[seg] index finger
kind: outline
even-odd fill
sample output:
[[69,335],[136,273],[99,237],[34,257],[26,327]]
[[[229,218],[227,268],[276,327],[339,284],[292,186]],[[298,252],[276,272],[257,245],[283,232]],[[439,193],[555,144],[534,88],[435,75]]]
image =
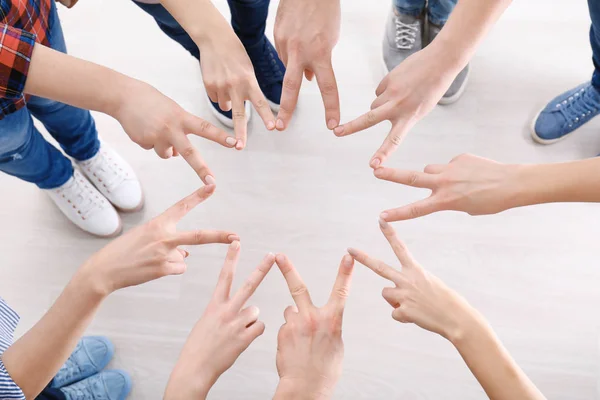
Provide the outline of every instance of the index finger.
[[263,121],[267,129],[271,130],[275,129],[275,118],[271,109],[266,99],[257,83],[252,90],[250,94],[250,99],[256,110]]
[[342,259],[334,286],[329,299],[328,304],[331,304],[340,315],[343,314],[346,301],[350,291],[351,282],[354,263],[354,259],[349,255],[345,255]]
[[414,171],[395,169],[383,167],[378,167],[374,172],[375,176],[380,179],[418,188],[425,188],[432,189],[437,186],[437,176],[429,173]]
[[246,144],[247,138],[247,119],[244,100],[237,97],[232,97],[232,118],[234,126],[234,131],[237,141],[236,145],[236,149],[240,150],[244,148]]
[[276,256],[276,262],[286,281],[291,294],[300,312],[306,311],[313,306],[308,290],[305,284],[296,269],[287,257],[287,256],[280,254]]
[[239,241],[234,241],[229,246],[225,261],[219,276],[218,281],[213,294],[213,298],[219,301],[226,301],[229,297],[232,283],[236,267],[239,257],[241,245]]
[[215,185],[207,185],[198,190],[179,201],[161,214],[157,218],[163,219],[173,223],[177,223],[191,210],[211,196],[214,192],[216,187]]
[[332,64],[328,61],[327,65],[315,69],[315,74],[322,97],[325,109],[326,123],[328,129],[332,130],[338,126],[340,121],[340,105],[338,88]]
[[227,147],[231,148],[235,146],[237,141],[235,138],[231,136],[221,129],[218,128],[203,119],[190,114],[185,123],[186,132],[215,142]]
[[370,164],[372,168],[377,168],[396,150],[404,138],[410,127],[410,121],[406,120],[398,120],[393,126],[381,147],[376,152]]
[[365,253],[357,249],[349,248],[348,253],[357,261],[373,271],[377,274],[384,278],[389,280],[397,284],[401,281],[402,278],[400,272],[381,261],[376,259],[372,258]]
[[275,255],[269,252],[258,266],[247,279],[241,288],[236,293],[232,299],[231,306],[235,311],[239,311],[253,294],[257,288],[269,272],[275,261]]
[[215,182],[214,176],[202,158],[198,150],[194,147],[184,132],[174,138],[172,143],[175,150],[180,154],[196,173],[205,184],[214,184]]
[[417,264],[413,257],[408,250],[405,244],[397,237],[396,232],[389,223],[382,219],[379,220],[381,230],[392,248],[396,256],[400,262],[403,267],[411,267]]
[[303,77],[303,68],[299,65],[293,56],[289,61],[284,78],[280,106],[277,118],[276,128],[281,131],[286,128],[290,121],[297,104],[300,89]]
[[389,102],[373,109],[353,120],[337,127],[333,131],[336,136],[346,136],[367,129],[388,119],[389,112],[393,109],[393,105]]

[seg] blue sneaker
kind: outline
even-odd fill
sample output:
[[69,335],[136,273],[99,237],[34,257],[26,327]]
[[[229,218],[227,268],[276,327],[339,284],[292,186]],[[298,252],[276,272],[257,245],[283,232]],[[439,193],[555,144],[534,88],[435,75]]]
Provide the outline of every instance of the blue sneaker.
[[256,77],[260,87],[268,102],[271,108],[275,113],[279,112],[280,103],[284,77],[285,73],[285,67],[279,57],[274,47],[265,35],[259,42],[246,48],[247,53],[253,65]]
[[53,379],[51,383],[51,387],[56,388],[60,388],[82,380],[96,374],[107,366],[114,354],[114,346],[108,338],[100,336],[88,336],[82,338],[69,358]]
[[535,118],[532,125],[532,136],[535,141],[542,144],[550,144],[559,141],[586,123],[600,113],[600,94],[597,89],[592,86],[590,82],[588,82],[562,94],[551,101]]
[[65,396],[67,400],[125,400],[131,390],[131,380],[129,376],[125,371],[117,370],[107,370],[92,376],[77,383],[60,389]]

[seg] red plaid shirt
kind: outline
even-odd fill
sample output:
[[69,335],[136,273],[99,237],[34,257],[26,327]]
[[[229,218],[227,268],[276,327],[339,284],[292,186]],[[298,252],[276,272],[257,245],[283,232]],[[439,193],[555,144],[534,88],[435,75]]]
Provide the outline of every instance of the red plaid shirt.
[[25,106],[26,102],[23,92],[25,85],[33,48],[36,42],[48,46],[48,23],[51,7],[51,0],[0,0],[0,119],[9,114]]

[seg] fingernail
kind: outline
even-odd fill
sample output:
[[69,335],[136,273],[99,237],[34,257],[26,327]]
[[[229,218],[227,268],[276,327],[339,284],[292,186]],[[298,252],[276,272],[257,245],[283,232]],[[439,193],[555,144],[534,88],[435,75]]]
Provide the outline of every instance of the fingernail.
[[284,128],[284,124],[282,120],[280,119],[278,119],[276,123],[276,128],[279,130],[283,130]]
[[337,127],[338,123],[335,119],[330,119],[327,124],[327,127],[331,130],[332,130]]
[[352,248],[348,248],[347,251],[350,256],[354,257],[358,254],[356,250]]
[[387,221],[386,222],[385,217],[387,217],[387,215],[386,213],[382,213],[379,219],[379,225],[383,228],[387,228],[389,225]]
[[238,150],[242,150],[244,148],[244,144],[242,140],[238,140],[235,146],[236,149]]
[[276,262],[284,262],[285,260],[285,256],[282,254],[277,254],[276,257]]
[[216,185],[216,181],[214,177],[211,175],[207,175],[205,178],[207,185]]
[[228,236],[228,240],[231,242],[238,241],[240,240],[239,236],[233,234]]
[[275,259],[275,254],[271,252],[270,252],[266,255],[265,260],[268,262],[273,262]]
[[334,132],[335,135],[339,136],[343,134],[344,130],[344,125],[335,127]]
[[236,145],[237,141],[238,140],[232,137],[227,137],[226,140],[225,140],[227,144],[232,146]]
[[345,255],[342,261],[345,266],[349,266],[353,263],[352,262],[353,259],[351,255]]
[[374,158],[371,162],[371,167],[375,169],[379,167],[381,163],[381,160],[378,158]]
[[238,250],[240,247],[240,242],[236,240],[237,241],[233,241],[230,245],[230,248],[233,250]]
[[267,124],[267,128],[268,130],[272,130],[275,129],[275,122],[271,121],[270,120]]

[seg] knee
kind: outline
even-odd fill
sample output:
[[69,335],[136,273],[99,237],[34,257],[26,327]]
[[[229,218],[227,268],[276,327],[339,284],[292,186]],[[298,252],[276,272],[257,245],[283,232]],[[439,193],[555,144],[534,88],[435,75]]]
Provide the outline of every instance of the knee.
[[0,122],[0,159],[10,158],[15,159],[19,159],[21,153],[24,152],[31,141],[34,127],[30,116],[26,109],[23,109],[5,116]]

